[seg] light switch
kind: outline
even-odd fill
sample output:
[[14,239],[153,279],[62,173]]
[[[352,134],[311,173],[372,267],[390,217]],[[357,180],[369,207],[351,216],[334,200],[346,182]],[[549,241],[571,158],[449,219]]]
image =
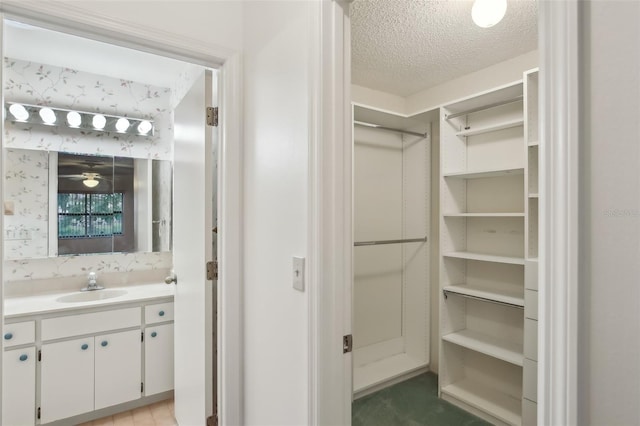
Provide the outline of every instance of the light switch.
[[299,257],[293,257],[293,288],[300,291],[304,291],[304,272],[305,258]]
[[7,215],[14,215],[15,208],[14,203],[13,201],[4,201],[4,214]]

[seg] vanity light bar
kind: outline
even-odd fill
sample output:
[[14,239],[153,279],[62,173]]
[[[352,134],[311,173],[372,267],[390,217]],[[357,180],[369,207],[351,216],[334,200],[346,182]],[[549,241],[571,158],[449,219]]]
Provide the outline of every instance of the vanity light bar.
[[143,136],[150,136],[154,134],[154,121],[141,119],[90,112],[25,104],[13,102],[6,102],[5,117],[10,121],[16,123],[23,123],[53,126],[60,126],[96,131]]

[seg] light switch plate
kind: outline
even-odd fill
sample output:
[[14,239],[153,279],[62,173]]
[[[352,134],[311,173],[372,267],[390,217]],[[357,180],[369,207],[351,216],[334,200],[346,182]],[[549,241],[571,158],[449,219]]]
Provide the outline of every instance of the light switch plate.
[[293,257],[293,272],[292,270],[293,276],[293,288],[303,292],[305,288],[304,278],[305,258],[299,257]]

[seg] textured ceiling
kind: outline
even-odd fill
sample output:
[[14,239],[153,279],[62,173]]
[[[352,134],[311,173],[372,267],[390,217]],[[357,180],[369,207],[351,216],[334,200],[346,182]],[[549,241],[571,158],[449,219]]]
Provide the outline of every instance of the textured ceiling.
[[352,80],[354,84],[403,96],[407,96],[533,50],[537,48],[537,5],[535,0],[509,0],[506,14],[502,21],[492,28],[481,28],[475,25],[471,18],[472,0],[356,0],[351,5],[352,41]]

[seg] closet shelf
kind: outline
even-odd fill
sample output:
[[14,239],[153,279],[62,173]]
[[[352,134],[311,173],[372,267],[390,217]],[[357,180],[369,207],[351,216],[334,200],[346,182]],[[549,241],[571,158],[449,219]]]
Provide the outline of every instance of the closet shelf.
[[484,288],[479,286],[461,284],[459,285],[451,285],[443,287],[443,291],[446,293],[452,293],[457,295],[485,300],[488,302],[494,302],[524,308],[524,295],[522,290],[509,292],[510,291],[499,291],[497,290]]
[[485,217],[489,218],[512,217],[524,217],[526,213],[446,213],[442,215],[445,217],[468,217],[472,218],[476,217],[481,218]]
[[529,196],[529,198],[539,198],[539,194],[537,193],[530,193]]
[[442,336],[443,340],[463,347],[521,367],[524,359],[522,343],[518,344],[493,337],[476,331],[466,329]]
[[450,397],[478,410],[489,414],[505,423],[513,425],[520,425],[522,421],[521,414],[521,408],[522,400],[500,392],[498,392],[470,379],[464,379],[442,388],[442,394]]
[[485,178],[505,176],[512,175],[524,175],[524,168],[511,168],[509,169],[501,169],[478,171],[456,172],[442,174],[446,178],[474,179],[481,178]]
[[539,146],[539,141],[535,140],[537,141],[534,141],[528,142],[528,146]]
[[524,125],[524,119],[520,117],[520,119],[497,123],[492,125],[476,128],[470,128],[457,133],[456,132],[456,136],[461,137],[465,137],[478,135],[495,131],[507,129],[515,127],[520,127]]
[[457,258],[489,262],[522,265],[524,265],[524,258],[522,257],[498,256],[478,253],[468,252],[450,252],[442,254],[444,257]]

